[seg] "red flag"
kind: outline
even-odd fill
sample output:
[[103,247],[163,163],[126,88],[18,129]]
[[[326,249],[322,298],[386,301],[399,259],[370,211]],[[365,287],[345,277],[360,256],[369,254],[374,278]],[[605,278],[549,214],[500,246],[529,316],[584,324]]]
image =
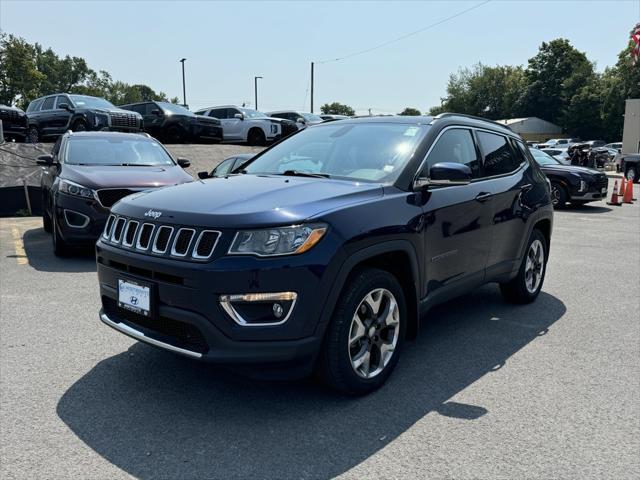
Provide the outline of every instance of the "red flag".
[[634,66],[637,63],[640,56],[640,23],[637,23],[631,32],[631,39],[633,43],[631,47],[631,52],[633,61],[632,62]]

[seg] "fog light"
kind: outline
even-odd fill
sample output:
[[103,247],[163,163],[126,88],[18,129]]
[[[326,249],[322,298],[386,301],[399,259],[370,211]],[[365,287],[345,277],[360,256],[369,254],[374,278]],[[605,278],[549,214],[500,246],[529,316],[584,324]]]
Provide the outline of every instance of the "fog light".
[[242,326],[266,326],[279,325],[285,323],[291,315],[297,299],[297,294],[294,292],[280,292],[276,293],[259,293],[243,294],[221,295],[219,298],[220,305],[225,312],[238,324]]

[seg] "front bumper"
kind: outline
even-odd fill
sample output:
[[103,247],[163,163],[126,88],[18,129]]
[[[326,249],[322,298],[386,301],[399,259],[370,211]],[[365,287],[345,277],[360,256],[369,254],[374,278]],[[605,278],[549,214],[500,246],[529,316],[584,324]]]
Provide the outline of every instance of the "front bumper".
[[597,183],[588,185],[587,189],[583,192],[573,192],[571,196],[571,201],[582,202],[588,202],[601,200],[607,198],[608,188],[608,183],[599,182]]
[[54,213],[56,216],[56,224],[59,232],[64,241],[73,246],[85,246],[94,244],[102,232],[109,214],[109,210],[101,206],[98,202],[93,199],[89,199],[72,196],[58,192],[56,198],[56,207]]
[[[173,352],[204,361],[233,365],[269,365],[292,364],[308,373],[313,364],[324,334],[323,311],[336,274],[332,261],[328,267],[321,249],[307,251],[306,259],[294,258],[219,257],[208,263],[196,263],[157,257],[120,249],[99,241],[96,247],[97,266],[102,306],[100,317],[105,324],[133,338]],[[221,295],[246,293],[284,292],[295,291],[299,297],[288,318],[283,324],[242,326],[233,320],[220,304]],[[152,317],[145,317],[119,307],[117,286],[120,279],[128,279],[152,285]]]
[[223,140],[223,128],[220,126],[204,124],[195,125],[192,129],[191,136],[194,140],[210,140],[220,142]]

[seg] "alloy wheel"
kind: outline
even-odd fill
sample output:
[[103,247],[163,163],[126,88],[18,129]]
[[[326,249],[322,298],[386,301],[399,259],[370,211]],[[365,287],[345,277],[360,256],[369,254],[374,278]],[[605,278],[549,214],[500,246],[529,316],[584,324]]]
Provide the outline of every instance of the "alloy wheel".
[[400,332],[400,314],[397,302],[393,294],[389,290],[378,288],[368,293],[359,304],[353,316],[350,328],[348,344],[350,362],[353,369],[359,376],[367,379],[375,377],[383,371],[393,356],[398,340]]
[[552,184],[551,191],[552,204],[555,206],[559,203],[559,198],[560,200],[561,193],[558,186],[554,184]]
[[544,269],[544,248],[542,242],[536,238],[531,244],[526,258],[525,271],[525,284],[529,293],[535,293],[539,287],[543,277]]

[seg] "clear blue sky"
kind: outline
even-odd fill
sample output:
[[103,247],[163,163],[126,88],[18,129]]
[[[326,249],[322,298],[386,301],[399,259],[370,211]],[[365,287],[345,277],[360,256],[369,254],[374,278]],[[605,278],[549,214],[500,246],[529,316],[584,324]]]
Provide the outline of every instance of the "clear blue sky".
[[[364,2],[231,2],[126,1],[97,2],[0,0],[0,29],[51,48],[59,54],[84,57],[92,69],[109,71],[113,78],[131,83],[144,83],[171,96],[183,97],[179,59],[186,56],[187,101],[192,109],[223,103],[253,103],[253,77],[260,74],[259,103],[260,110],[286,108],[309,109],[308,90],[310,62],[347,55],[413,32],[477,4],[481,1]],[[323,102],[338,101],[351,105],[361,114],[371,107],[374,113],[396,113],[408,105],[424,111],[441,101],[449,74],[477,62],[488,64],[523,64],[535,54],[541,42],[563,36],[595,62],[599,71],[616,62],[618,53],[626,46],[631,28],[640,20],[640,0],[578,1],[494,1],[436,27],[380,49],[339,62],[316,66],[316,112]]]

